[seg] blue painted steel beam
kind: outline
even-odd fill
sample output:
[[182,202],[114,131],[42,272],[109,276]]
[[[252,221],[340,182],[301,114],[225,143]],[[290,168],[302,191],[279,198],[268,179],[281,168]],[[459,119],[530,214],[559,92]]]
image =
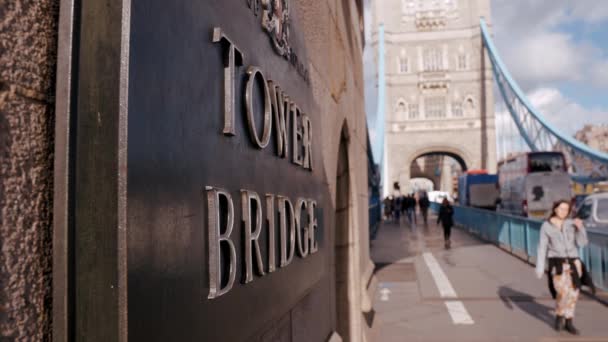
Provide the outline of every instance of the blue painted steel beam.
[[[480,24],[483,41],[492,61],[494,71],[496,76],[498,71],[506,81],[511,90],[515,95],[518,101],[524,105],[530,115],[563,144],[571,148],[576,152],[594,161],[599,162],[604,164],[608,164],[608,154],[592,149],[586,145],[567,135],[561,132],[552,125],[533,107],[512,77],[501,59],[493,42],[490,36],[485,20],[481,17]],[[528,144],[534,145],[527,133],[521,133]],[[518,124],[519,119],[514,117],[519,129],[521,123]],[[505,95],[499,81],[499,88],[501,88],[501,94]],[[505,100],[508,106],[512,106],[508,102],[505,96]]]
[[[494,61],[491,66],[494,70],[495,78],[497,79],[497,83],[502,96],[505,101],[505,103],[514,120],[513,120],[520,134],[524,139],[529,148],[533,151],[537,151],[538,150],[536,146],[532,141],[532,140],[528,135],[520,120],[516,115],[516,111],[512,104],[507,100],[508,96],[507,96],[505,87],[504,83],[499,80],[499,72],[496,68]],[[492,60],[492,57],[489,58]]]

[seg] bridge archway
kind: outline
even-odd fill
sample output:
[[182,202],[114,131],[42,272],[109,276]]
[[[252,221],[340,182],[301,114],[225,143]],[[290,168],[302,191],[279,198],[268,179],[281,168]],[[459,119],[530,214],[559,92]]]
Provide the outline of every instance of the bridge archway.
[[[458,173],[467,171],[473,164],[469,155],[463,150],[450,146],[432,146],[415,150],[405,157],[397,178],[404,191],[410,192],[414,190],[410,183],[410,179],[415,178],[425,178],[431,181],[435,190],[439,190],[443,184],[449,183],[444,179],[442,183],[442,175],[450,178],[449,184],[452,184],[451,179],[452,169],[446,166],[451,164],[450,162],[446,165],[442,162],[447,158],[456,164],[455,171]],[[424,159],[427,162],[419,162]]]
[[448,156],[457,161],[463,171],[467,171],[471,162],[469,156],[463,151],[459,149],[453,147],[443,146],[436,146],[422,149],[414,152],[409,159],[406,165],[410,165],[419,158],[433,156]]
[[358,253],[355,249],[356,244],[353,240],[354,235],[353,208],[352,196],[356,192],[352,185],[350,160],[349,159],[349,129],[345,119],[341,129],[338,152],[336,173],[335,226],[330,235],[333,242],[333,246],[331,265],[333,276],[331,287],[334,293],[333,314],[335,321],[336,333],[345,341],[350,341],[356,336],[355,327],[356,308],[358,304],[354,301],[356,289],[352,280],[354,273],[352,265],[356,263]]
[[423,175],[416,175],[412,174],[409,182],[409,186],[412,191],[416,192],[420,191],[424,191],[428,192],[437,189],[437,185],[435,180],[428,178]]

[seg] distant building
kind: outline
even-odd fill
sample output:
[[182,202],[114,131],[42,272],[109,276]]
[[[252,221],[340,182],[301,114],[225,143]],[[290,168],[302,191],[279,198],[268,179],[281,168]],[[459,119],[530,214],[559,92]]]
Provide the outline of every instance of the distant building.
[[[575,133],[574,137],[581,142],[593,149],[604,152],[608,152],[608,125],[586,125],[581,129]],[[589,159],[579,157],[575,157],[572,162],[575,173],[592,175],[594,174],[593,165]]]
[[445,164],[444,173],[447,177],[441,183],[434,180],[436,172],[419,175],[415,161],[420,158],[438,155],[452,157],[460,163],[461,169],[482,168],[494,172],[496,166],[494,112],[494,103],[492,89],[493,79],[490,63],[483,48],[479,23],[480,16],[490,23],[490,0],[444,0],[440,1],[420,0],[386,0],[372,2],[372,35],[370,41],[371,46],[378,46],[378,31],[381,24],[384,28],[384,57],[386,88],[385,104],[386,112],[385,116],[387,183],[397,181],[407,188],[410,178],[424,177],[433,181],[436,187],[452,188],[449,164]]
[[608,152],[608,123],[603,125],[585,125],[582,129],[575,133],[575,138],[580,141],[592,148],[604,152]]

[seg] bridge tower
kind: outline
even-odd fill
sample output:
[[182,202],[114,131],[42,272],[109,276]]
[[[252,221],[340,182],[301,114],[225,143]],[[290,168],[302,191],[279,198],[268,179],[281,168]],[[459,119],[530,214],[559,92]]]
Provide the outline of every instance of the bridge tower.
[[[490,0],[381,0],[372,3],[372,44],[377,44],[377,29],[380,24],[384,24],[386,94],[384,99],[385,103],[385,135],[386,163],[388,178],[385,184],[391,184],[397,180],[407,190],[410,177],[423,177],[433,180],[438,174],[420,174],[420,169],[413,164],[418,158],[440,155],[449,156],[457,160],[462,169],[484,168],[496,172],[496,150],[492,69],[483,46],[479,23],[480,16],[490,22]],[[449,175],[442,175],[441,185]],[[441,170],[450,169],[444,166]]]

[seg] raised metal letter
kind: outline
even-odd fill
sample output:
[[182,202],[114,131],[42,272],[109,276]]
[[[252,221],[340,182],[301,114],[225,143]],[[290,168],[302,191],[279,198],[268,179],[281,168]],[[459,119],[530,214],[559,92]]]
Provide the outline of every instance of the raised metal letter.
[[309,227],[302,227],[301,223],[301,219],[302,209],[308,214],[307,209],[307,201],[302,198],[298,198],[296,202],[295,213],[295,222],[296,238],[298,253],[303,258],[307,256],[309,252]]
[[[208,246],[209,292],[208,299],[216,298],[228,292],[232,287],[235,279],[236,263],[236,252],[234,244],[230,239],[231,234],[234,222],[234,210],[232,198],[226,190],[206,186],[207,202],[208,228]],[[222,289],[222,265],[221,254],[222,242],[229,248],[229,272],[227,284]],[[220,196],[224,197],[227,202],[227,222],[225,231],[222,235],[220,224]]]
[[300,127],[298,118],[301,117],[301,111],[294,102],[291,106],[292,120],[292,141],[293,149],[292,147],[293,154],[293,158],[292,160],[294,164],[301,165],[303,164],[302,156],[300,155],[302,139],[302,134],[303,134],[301,126]]
[[316,238],[316,232],[318,227],[317,220],[315,215],[315,211],[317,204],[315,200],[309,200],[308,204],[309,226],[308,232],[309,234],[309,240],[310,254],[315,254],[318,250],[318,244]]
[[275,218],[274,203],[275,199],[274,195],[270,194],[266,194],[266,207],[267,211],[266,219],[268,223],[268,273],[273,273],[276,269],[276,261],[275,257],[276,253],[275,230]]
[[[270,93],[264,76],[259,68],[252,66],[247,69],[248,79],[246,84],[245,101],[248,126],[252,141],[258,148],[265,148],[268,144],[270,139],[272,126],[271,103]],[[253,102],[253,87],[257,75],[261,76],[261,82],[260,83],[263,88],[263,102],[264,106],[263,117],[264,118],[262,139],[259,139],[255,125]]]
[[277,155],[282,158],[286,158],[288,155],[288,137],[287,132],[289,125],[289,115],[290,101],[288,96],[283,93],[279,86],[274,84],[272,81],[268,81],[268,86],[270,93],[273,115],[274,113],[274,124],[276,135]]
[[[262,211],[260,198],[257,193],[247,190],[241,190],[242,214],[243,225],[245,237],[245,271],[244,283],[248,283],[253,280],[252,263],[252,254],[255,250],[257,268],[259,275],[264,275],[263,263],[260,249],[258,239],[262,229]],[[256,205],[256,211],[255,228],[252,232],[252,208],[254,201]]]
[[306,169],[313,170],[312,153],[312,131],[311,122],[308,116],[302,113],[303,140],[304,153],[303,162],[303,167]]
[[218,26],[213,29],[213,34],[212,41],[216,43],[220,42],[225,47],[224,60],[224,124],[223,133],[226,135],[235,135],[235,66],[242,66],[244,61],[244,56],[238,48],[222,31]]
[[[281,258],[280,267],[285,267],[290,264],[293,259],[295,250],[295,217],[293,207],[289,199],[283,196],[277,196],[279,209],[279,218]],[[289,214],[289,250],[287,250],[287,217]]]

